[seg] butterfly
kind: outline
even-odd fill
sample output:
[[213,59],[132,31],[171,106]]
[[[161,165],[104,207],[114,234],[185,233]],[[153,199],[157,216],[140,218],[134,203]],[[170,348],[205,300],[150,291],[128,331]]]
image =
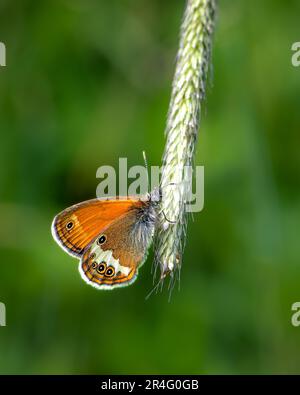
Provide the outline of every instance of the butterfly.
[[152,240],[157,219],[158,193],[155,189],[153,192],[141,198],[137,197],[126,197],[99,199],[93,199],[71,206],[60,213],[53,219],[51,230],[55,241],[69,254],[80,259],[79,271],[84,281],[98,289],[110,290],[115,288],[129,285],[136,280],[139,268],[145,261],[147,252]]

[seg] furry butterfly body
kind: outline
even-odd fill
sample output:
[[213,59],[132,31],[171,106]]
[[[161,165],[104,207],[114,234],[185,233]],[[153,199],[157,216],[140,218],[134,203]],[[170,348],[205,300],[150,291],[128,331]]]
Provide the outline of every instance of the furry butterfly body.
[[156,195],[154,191],[144,199],[134,197],[114,199],[95,199],[80,203],[64,210],[55,217],[52,224],[52,235],[57,242],[67,253],[80,259],[79,271],[83,279],[89,284],[99,289],[111,289],[131,284],[137,278],[138,270],[145,260],[147,251],[153,236],[156,219]]

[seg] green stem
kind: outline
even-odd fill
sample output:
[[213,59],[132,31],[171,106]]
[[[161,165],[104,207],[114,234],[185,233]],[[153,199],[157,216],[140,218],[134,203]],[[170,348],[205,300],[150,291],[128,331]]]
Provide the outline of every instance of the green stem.
[[166,128],[166,144],[163,157],[163,167],[161,184],[162,194],[158,227],[156,234],[155,257],[160,268],[163,279],[167,273],[175,273],[180,268],[185,236],[186,214],[185,196],[191,186],[186,181],[184,166],[192,166],[200,119],[201,102],[205,94],[205,85],[210,57],[215,11],[215,0],[188,0],[181,29],[180,43],[177,57],[177,61]]

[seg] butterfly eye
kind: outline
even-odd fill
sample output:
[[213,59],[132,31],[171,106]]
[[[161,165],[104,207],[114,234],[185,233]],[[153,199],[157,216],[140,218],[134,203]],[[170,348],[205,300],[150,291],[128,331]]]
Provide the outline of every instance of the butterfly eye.
[[106,270],[105,274],[107,277],[111,277],[114,276],[115,272],[114,268],[111,266],[109,266]]
[[106,269],[106,264],[104,261],[100,263],[97,269],[97,272],[100,274],[104,274]]
[[105,235],[101,235],[98,239],[98,245],[101,245],[105,243],[106,241],[106,236]]
[[70,223],[69,221],[66,225],[67,230],[71,230],[73,228],[74,224],[71,220]]

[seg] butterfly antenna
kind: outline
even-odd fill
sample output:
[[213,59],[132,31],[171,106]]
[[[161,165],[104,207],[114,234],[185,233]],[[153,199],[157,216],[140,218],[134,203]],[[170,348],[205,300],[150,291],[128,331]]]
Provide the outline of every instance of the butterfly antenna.
[[150,184],[149,171],[148,164],[145,151],[143,149],[143,157],[145,165],[145,167],[147,171],[147,181],[148,193],[152,192],[151,191],[150,188]]

